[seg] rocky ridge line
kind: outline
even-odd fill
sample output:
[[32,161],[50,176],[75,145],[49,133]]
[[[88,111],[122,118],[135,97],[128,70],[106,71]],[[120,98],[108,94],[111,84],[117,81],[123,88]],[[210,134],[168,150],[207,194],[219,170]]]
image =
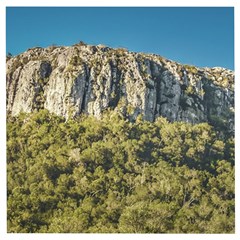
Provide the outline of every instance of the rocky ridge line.
[[154,54],[139,53],[131,52],[123,48],[113,49],[103,45],[93,46],[81,43],[68,47],[51,46],[47,48],[34,47],[15,57],[7,57],[7,112],[14,116],[22,112],[31,112],[44,108],[56,114],[67,118],[85,113],[100,117],[103,111],[107,109],[113,109],[120,112],[131,120],[136,119],[138,115],[142,113],[144,120],[153,121],[160,116],[166,117],[170,121],[182,121],[195,124],[202,122],[215,123],[225,125],[232,131],[234,127],[234,71],[218,67],[212,68],[200,68],[188,65],[183,65]]

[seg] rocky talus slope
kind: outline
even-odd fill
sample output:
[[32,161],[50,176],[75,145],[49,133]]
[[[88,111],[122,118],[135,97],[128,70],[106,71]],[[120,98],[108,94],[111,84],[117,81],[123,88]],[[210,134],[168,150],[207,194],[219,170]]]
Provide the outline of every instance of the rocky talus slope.
[[153,121],[159,116],[165,117],[170,121],[181,121],[193,123],[206,122],[219,122],[233,129],[234,123],[234,73],[230,70],[218,67],[212,68],[201,68],[180,64],[157,55],[131,52],[122,48],[114,49],[101,45],[93,46],[80,43],[70,47],[59,47],[53,46],[46,48],[35,47],[15,57],[7,58],[7,112],[12,115],[18,115],[21,111],[30,112],[44,108],[58,115],[66,117],[79,115],[85,113],[100,117],[102,112],[107,109],[113,109],[119,111],[132,121],[141,113],[145,120]]

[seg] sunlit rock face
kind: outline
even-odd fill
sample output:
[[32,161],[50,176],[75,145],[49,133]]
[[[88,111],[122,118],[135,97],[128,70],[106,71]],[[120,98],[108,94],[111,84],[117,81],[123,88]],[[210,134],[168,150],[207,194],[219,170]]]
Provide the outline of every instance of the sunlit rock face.
[[113,49],[102,45],[94,46],[81,43],[70,47],[59,47],[53,46],[46,48],[33,48],[15,57],[8,58],[6,64],[7,70],[7,112],[12,115],[17,115],[21,112],[30,112],[44,108],[56,114],[67,118],[85,113],[100,117],[104,110],[111,109],[120,112],[132,121],[141,114],[145,120],[153,121],[160,116],[166,117],[170,121],[182,121],[192,123],[208,122],[213,123],[218,121],[233,131],[234,125],[234,73],[230,70],[218,67],[212,68],[200,68],[193,66],[183,65],[154,54],[136,53],[123,48]]

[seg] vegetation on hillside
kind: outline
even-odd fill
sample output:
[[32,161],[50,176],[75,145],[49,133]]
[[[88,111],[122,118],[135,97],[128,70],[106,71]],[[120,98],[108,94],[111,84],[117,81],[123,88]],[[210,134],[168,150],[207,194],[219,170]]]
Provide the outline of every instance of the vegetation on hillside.
[[8,117],[7,128],[7,198],[8,232],[32,232],[112,233],[233,233],[235,226],[234,159],[234,139],[230,136],[225,136],[206,123],[194,125],[180,122],[169,123],[165,118],[159,118],[153,123],[143,121],[140,116],[135,122],[130,122],[115,112],[106,112],[100,121],[92,116],[82,116],[77,119],[67,121],[44,110],[30,114],[21,114],[17,117]]

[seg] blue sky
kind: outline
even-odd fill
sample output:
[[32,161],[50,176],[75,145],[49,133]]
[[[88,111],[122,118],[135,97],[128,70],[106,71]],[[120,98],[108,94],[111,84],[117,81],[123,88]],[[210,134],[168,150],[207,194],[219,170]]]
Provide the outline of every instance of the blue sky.
[[118,7],[114,8],[100,7],[23,7],[8,7],[7,12],[6,35],[7,47],[6,51],[16,55],[32,47],[37,46],[45,47],[53,44],[60,45],[73,45],[81,40],[89,44],[104,44],[111,47],[125,47],[132,51],[154,53],[158,54],[181,63],[194,65],[203,67],[207,66],[211,67],[218,66],[234,69],[234,9],[229,7],[228,8],[214,7],[193,7],[189,8],[181,7],[151,7],[139,8],[135,7],[131,8]]

